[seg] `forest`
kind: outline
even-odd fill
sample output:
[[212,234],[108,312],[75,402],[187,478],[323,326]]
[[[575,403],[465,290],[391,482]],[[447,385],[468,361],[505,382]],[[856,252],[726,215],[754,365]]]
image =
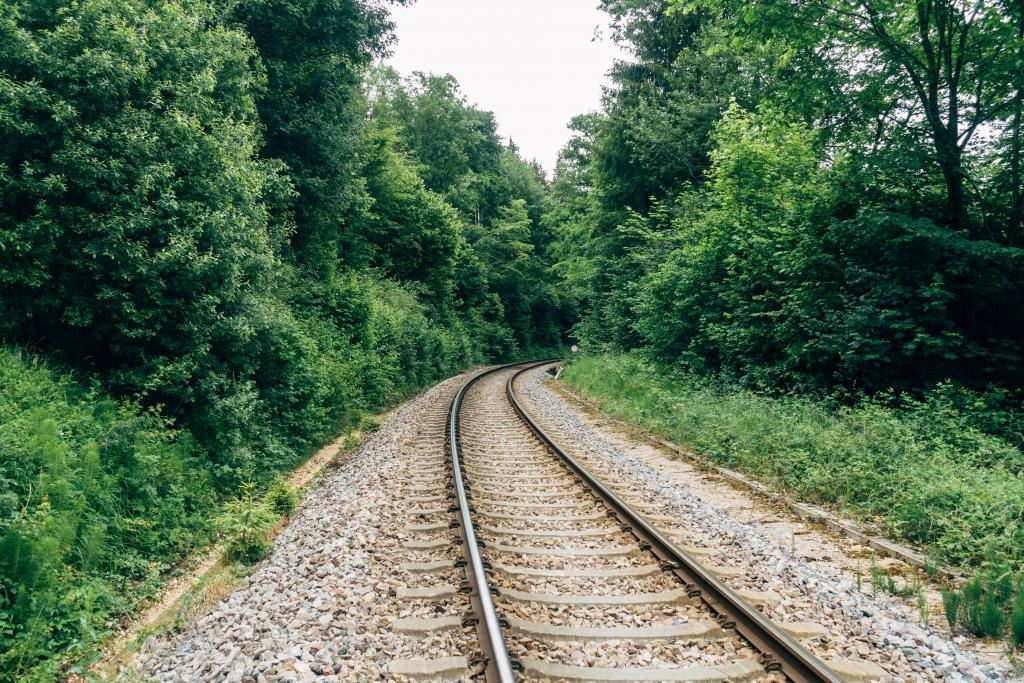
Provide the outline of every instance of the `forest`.
[[[370,0],[0,0],[0,640],[0,680],[45,681],[86,671],[119,621],[157,593],[169,569],[216,538],[215,517],[244,491],[263,490],[325,443],[421,388],[478,364],[558,354],[575,341],[586,358],[568,377],[604,396],[652,401],[645,414],[691,419],[694,446],[802,492],[874,516],[898,510],[886,523],[895,535],[933,548],[944,563],[1022,567],[1024,507],[1024,240],[1021,156],[1024,103],[1024,6],[1017,0],[752,0],[600,0],[627,58],[616,63],[600,111],[579,114],[552,178],[499,135],[495,115],[476,107],[451,76],[417,73],[404,77],[380,63],[395,43],[388,2]],[[910,481],[889,474],[927,471],[940,460],[942,473],[913,500],[893,499]],[[797,414],[817,428],[833,419],[853,419],[832,430],[756,431]],[[803,477],[822,458],[848,479]],[[682,400],[729,407],[696,415],[674,407]]]
[[949,627],[1008,641],[1011,650],[1024,644],[1024,256],[1021,156],[1024,100],[1024,4],[1017,1],[929,0],[605,0],[615,36],[631,57],[617,64],[601,111],[578,116],[551,188],[553,208],[546,217],[557,236],[555,272],[578,307],[573,332],[585,356],[566,369],[565,380],[612,412],[665,435],[716,464],[736,468],[801,500],[827,505],[926,552],[931,568],[958,567],[971,581],[943,593]]

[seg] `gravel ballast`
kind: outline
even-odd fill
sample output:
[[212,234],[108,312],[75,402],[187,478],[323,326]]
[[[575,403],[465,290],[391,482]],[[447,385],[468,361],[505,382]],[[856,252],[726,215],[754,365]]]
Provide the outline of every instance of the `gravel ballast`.
[[422,575],[402,568],[403,563],[456,559],[457,548],[447,543],[439,549],[408,551],[402,542],[438,538],[452,541],[455,533],[448,530],[429,535],[407,530],[407,525],[449,520],[447,513],[413,517],[408,515],[413,488],[423,488],[409,471],[421,467],[430,470],[444,462],[444,420],[452,394],[466,379],[465,375],[444,382],[393,411],[365,444],[316,483],[289,524],[277,536],[272,554],[253,568],[239,588],[178,635],[150,638],[132,667],[145,678],[163,681],[350,681],[393,680],[388,664],[400,658],[431,659],[463,655],[476,649],[475,635],[460,628],[421,636],[394,632],[393,623],[397,618],[463,615],[469,608],[468,601],[459,594],[435,600],[400,599],[400,588],[458,584],[455,568]]
[[965,638],[950,639],[948,632],[920,626],[915,612],[893,596],[878,592],[875,596],[857,589],[855,576],[825,562],[809,563],[791,547],[762,532],[757,525],[741,521],[687,489],[685,477],[666,475],[665,471],[652,465],[652,457],[641,457],[623,445],[624,438],[589,419],[549,386],[550,376],[540,369],[525,373],[517,383],[517,394],[533,418],[568,452],[581,459],[605,481],[614,485],[630,501],[655,516],[673,519],[670,528],[677,543],[712,550],[704,564],[730,565],[743,570],[722,578],[730,587],[774,592],[783,598],[766,613],[776,621],[811,621],[825,626],[829,634],[808,644],[818,654],[875,662],[895,680],[998,681],[1019,680],[1012,671],[989,661],[961,646]]
[[[150,637],[131,668],[147,681],[358,681],[403,680],[393,672],[410,660],[438,662],[470,657],[464,679],[480,672],[472,657],[478,652],[474,628],[453,627],[423,633],[407,630],[410,624],[459,619],[471,611],[468,599],[455,590],[463,576],[453,565],[460,555],[448,503],[444,432],[449,400],[468,375],[446,381],[393,411],[361,448],[329,470],[310,490],[298,512],[277,537],[271,555],[253,568],[235,591],[179,633]],[[803,529],[798,542],[744,516],[734,491],[719,490],[684,467],[661,468],[661,453],[632,448],[626,436],[599,424],[553,389],[542,369],[523,374],[515,388],[527,411],[565,448],[668,532],[681,546],[708,553],[700,559],[732,588],[774,596],[763,609],[776,622],[814,622],[827,631],[806,643],[817,655],[878,664],[895,681],[932,680],[986,682],[1018,680],[1013,672],[972,652],[973,641],[919,625],[915,611],[890,594],[868,594],[847,567],[830,562],[834,540]],[[493,528],[482,532],[495,561],[521,569],[624,568],[641,566],[647,561],[634,555],[595,555],[582,565],[577,557],[511,552],[502,548],[602,547],[622,539],[583,536],[562,541],[531,533],[556,522],[522,519],[543,504],[546,516],[583,516],[602,509],[591,501],[551,508],[551,496],[521,497],[499,486],[514,468],[490,468],[494,491],[477,488],[481,510],[475,521]],[[617,643],[545,643],[513,634],[511,650],[540,660],[590,666],[678,665],[681,661],[718,663],[748,653],[730,639],[698,647],[683,641],[618,648]],[[531,622],[566,626],[675,625],[702,621],[703,615],[688,605],[602,609],[569,605],[558,607],[499,600],[508,615]],[[631,581],[496,574],[493,583],[546,594],[652,592],[671,589],[659,575]],[[506,447],[485,435],[477,458],[467,445],[467,466],[486,479],[490,449]],[[597,529],[598,520],[557,521],[567,532]],[[524,480],[551,471],[541,458],[538,463],[519,466]],[[411,589],[441,589],[439,596],[424,599]]]

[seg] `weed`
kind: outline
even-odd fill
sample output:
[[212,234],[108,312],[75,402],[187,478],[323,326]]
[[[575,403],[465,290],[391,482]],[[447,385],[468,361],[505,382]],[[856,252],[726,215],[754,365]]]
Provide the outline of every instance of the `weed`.
[[[1005,635],[1011,648],[1017,647],[1019,634],[1024,632],[1024,598],[1020,589],[1022,580],[1018,578],[1016,596],[1013,576],[1010,572],[990,569],[988,572],[974,576],[957,591],[944,592],[944,600],[955,600],[954,608],[946,607],[947,619],[952,626],[959,626],[976,637],[1000,638]],[[1022,623],[1016,624],[1017,618]]]
[[943,607],[946,618],[950,631],[954,630],[958,622],[961,600],[960,593],[954,589],[942,591]]
[[986,591],[987,587],[981,576],[977,576],[966,583],[961,591],[962,605],[961,624],[968,632],[980,637],[999,637],[1003,634],[1004,617],[1003,613],[996,601],[996,594],[990,589]]
[[934,580],[939,576],[940,570],[940,563],[930,552],[925,558],[922,568],[928,578]]
[[876,589],[893,595],[900,598],[907,599],[922,594],[922,586],[920,580],[916,578],[912,581],[900,585],[894,577],[872,563],[871,572],[871,580],[874,593]]
[[1012,651],[1024,646],[1024,575],[1018,578],[1015,597],[1010,617],[1010,622],[1009,645]]
[[342,449],[346,451],[352,450],[358,447],[361,443],[361,439],[358,435],[354,434],[348,434],[344,439],[342,443]]

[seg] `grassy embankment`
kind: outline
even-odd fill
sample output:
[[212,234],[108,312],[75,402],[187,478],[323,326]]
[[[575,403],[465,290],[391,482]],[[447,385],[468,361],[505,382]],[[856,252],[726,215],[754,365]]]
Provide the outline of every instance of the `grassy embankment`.
[[977,584],[947,595],[947,606],[957,624],[982,635],[1009,633],[1012,642],[1024,639],[1024,494],[1024,453],[1012,443],[977,429],[969,415],[938,398],[892,405],[866,400],[850,407],[798,395],[769,397],[744,388],[690,376],[629,355],[605,355],[582,358],[567,366],[561,378],[582,394],[599,402],[605,411],[660,434],[714,462],[738,470],[806,502],[822,504],[874,525],[883,533],[923,548],[935,562],[980,572]]
[[[216,539],[223,539],[228,558],[216,575],[215,585],[236,574],[235,563],[257,560],[269,550],[268,535],[295,506],[295,483],[272,479],[261,486],[246,483],[240,494],[221,491],[215,486],[210,457],[197,444],[188,431],[132,401],[112,399],[102,387],[59,372],[44,359],[0,345],[0,681],[44,682],[87,671],[120,622],[160,595],[170,571],[207,550]],[[373,429],[378,421],[367,412],[340,431]],[[357,445],[358,435],[351,433],[341,448]],[[411,387],[388,399],[388,405],[413,391]],[[298,457],[292,463],[299,468],[306,458]],[[202,586],[191,593],[210,592]]]

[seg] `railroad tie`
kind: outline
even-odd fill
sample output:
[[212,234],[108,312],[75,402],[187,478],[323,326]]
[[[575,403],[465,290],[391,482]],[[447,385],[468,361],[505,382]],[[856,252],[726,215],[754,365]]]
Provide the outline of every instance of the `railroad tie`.
[[467,658],[463,656],[454,656],[435,659],[406,659],[402,658],[392,660],[389,665],[389,670],[393,674],[415,679],[436,679],[441,677],[452,679],[457,677],[464,676],[469,666]]
[[634,606],[641,605],[699,603],[698,599],[690,597],[689,590],[684,588],[648,593],[601,595],[555,594],[535,593],[507,588],[503,588],[500,594],[504,599],[522,602],[554,605],[615,606]]
[[695,666],[679,668],[613,668],[580,666],[550,662],[530,657],[522,657],[520,661],[526,673],[539,677],[577,681],[616,682],[664,681],[698,683],[736,682],[752,680],[768,675],[756,660],[744,660],[717,666]]
[[698,640],[713,641],[726,637],[726,633],[719,624],[711,620],[702,620],[697,622],[678,625],[649,627],[616,627],[602,628],[559,625],[531,622],[510,616],[508,620],[512,630],[522,635],[539,640],[564,642],[569,641],[605,641],[609,640],[642,641],[673,640],[687,641]]

